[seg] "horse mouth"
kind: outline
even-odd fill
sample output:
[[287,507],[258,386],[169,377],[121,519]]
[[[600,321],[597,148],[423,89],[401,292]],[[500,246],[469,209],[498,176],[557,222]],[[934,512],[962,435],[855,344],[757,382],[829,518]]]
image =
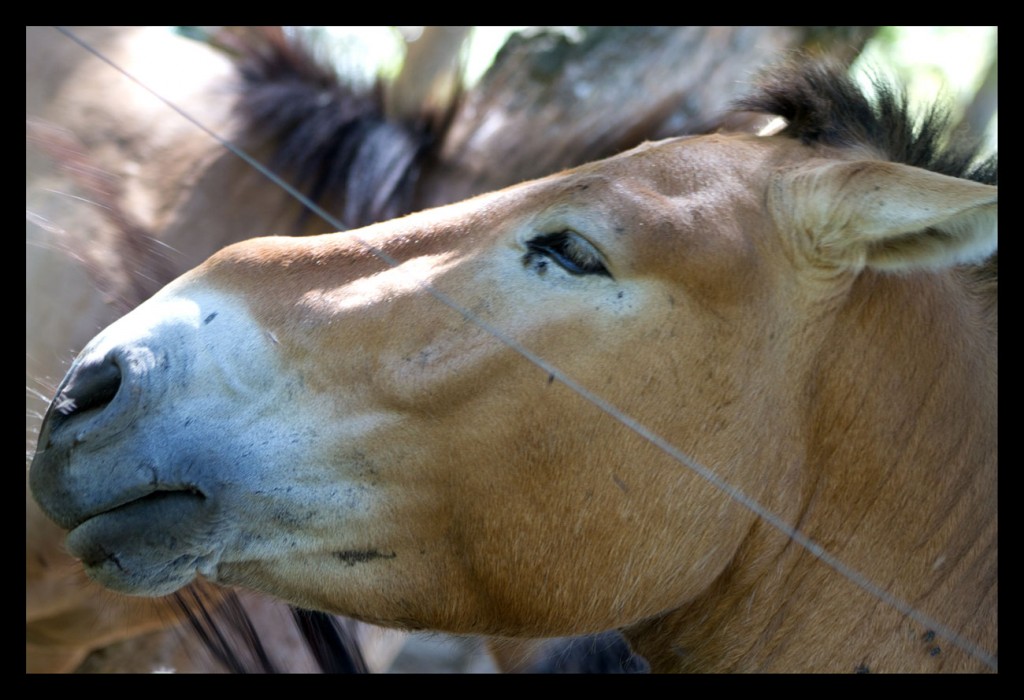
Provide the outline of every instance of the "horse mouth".
[[195,487],[179,490],[164,490],[155,492],[89,517],[71,530],[67,537],[67,548],[72,555],[81,560],[88,574],[100,583],[120,592],[136,595],[166,595],[190,583],[202,569],[208,569],[211,553],[217,549],[214,524],[207,497]]
[[171,488],[165,487],[149,491],[141,496],[127,497],[112,505],[81,518],[78,522],[74,522],[66,526],[69,531],[73,531],[96,518],[128,512],[132,512],[136,508],[148,509],[153,506],[159,509],[169,507],[173,509],[176,505],[168,505],[163,503],[169,499],[175,504],[183,501],[179,500],[192,498],[202,501],[206,500],[206,495],[197,487],[189,485],[178,488]]

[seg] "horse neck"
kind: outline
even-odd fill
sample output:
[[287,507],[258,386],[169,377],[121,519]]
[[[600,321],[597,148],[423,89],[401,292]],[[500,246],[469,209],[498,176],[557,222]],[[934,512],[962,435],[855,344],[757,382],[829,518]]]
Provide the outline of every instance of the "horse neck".
[[960,273],[887,277],[866,273],[857,281],[803,381],[806,410],[804,466],[799,503],[783,517],[847,567],[927,617],[913,619],[864,590],[769,525],[759,521],[714,587],[682,608],[633,628],[627,634],[656,670],[766,670],[786,668],[813,671],[977,670],[978,660],[934,635],[922,619],[933,619],[994,654],[996,643],[996,372],[994,304],[965,292]]
[[960,273],[900,277],[866,274],[858,280],[808,380],[808,463],[815,490],[840,489],[847,510],[878,510],[868,503],[858,503],[853,496],[862,492],[871,501],[874,491],[896,489],[919,497],[921,503],[934,503],[936,494],[956,491],[970,482],[982,482],[993,476],[983,465],[994,467],[996,458],[997,330],[986,310],[985,300],[966,291]]
[[[977,513],[962,513],[947,500],[965,498],[964,489],[994,494],[996,457],[997,379],[996,328],[986,309],[986,300],[966,291],[961,273],[955,272],[901,277],[866,274],[860,278],[851,295],[812,379],[809,410],[808,462],[812,493],[834,493],[842,503],[828,503],[821,516],[834,518],[832,507],[853,515],[892,519],[876,503],[877,499],[891,500],[893,507],[920,511],[906,525],[908,532],[933,530],[937,516],[973,518]],[[878,533],[891,542],[895,533]]]

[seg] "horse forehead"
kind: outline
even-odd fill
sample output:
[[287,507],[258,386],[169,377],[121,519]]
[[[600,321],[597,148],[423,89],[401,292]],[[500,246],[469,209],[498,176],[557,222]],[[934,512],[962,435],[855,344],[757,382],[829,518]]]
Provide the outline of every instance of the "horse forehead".
[[778,157],[779,152],[797,146],[793,140],[754,136],[749,134],[716,134],[677,137],[656,142],[647,142],[617,156],[577,169],[584,172],[587,168],[604,166],[610,174],[660,183],[671,190],[715,182],[717,176],[739,173],[757,175],[766,160]]
[[680,138],[643,145],[608,161],[598,170],[580,169],[574,176],[582,181],[600,179],[600,186],[590,188],[594,195],[585,206],[614,224],[617,231],[626,234],[618,237],[637,267],[651,271],[664,268],[680,271],[698,265],[713,269],[742,262],[751,263],[756,241],[763,238],[762,228],[774,226],[762,206],[770,178],[781,163],[800,157],[791,141],[740,135],[714,135]]
[[626,223],[642,220],[666,222],[682,209],[693,211],[725,209],[739,200],[762,197],[764,185],[776,162],[788,157],[778,152],[788,145],[779,141],[748,136],[715,135],[683,137],[657,142],[649,142],[611,158],[584,165],[547,178],[506,190],[508,212],[543,213],[563,207],[579,207],[614,218],[624,219]]
[[[657,240],[670,233],[674,242],[686,228],[694,228],[693,234],[712,239],[717,234],[737,233],[731,223],[746,225],[754,222],[737,220],[744,215],[760,217],[764,210],[760,205],[769,179],[777,164],[794,156],[786,152],[789,144],[777,140],[742,136],[709,135],[697,137],[684,137],[643,145],[614,158],[569,172],[568,181],[600,182],[588,190],[590,201],[581,195],[576,200],[618,219],[633,235],[637,245],[657,250]],[[568,203],[572,200],[567,194],[558,194]],[[744,202],[754,207],[743,207]]]
[[[322,275],[335,276],[332,263],[344,259],[347,265],[376,270],[412,255],[459,253],[525,226],[553,225],[563,211],[580,214],[564,221],[615,229],[635,259],[663,256],[669,248],[705,248],[718,237],[708,227],[720,234],[736,236],[742,227],[730,226],[740,208],[735,205],[743,199],[759,198],[759,183],[768,176],[758,170],[775,148],[764,139],[710,135],[646,143],[616,156],[458,203],[352,231],[299,239],[287,238],[252,239],[218,253],[206,266],[206,272],[249,280],[246,270],[257,271],[265,283],[271,270],[276,277],[304,279],[303,286]],[[706,238],[686,243],[685,236]]]

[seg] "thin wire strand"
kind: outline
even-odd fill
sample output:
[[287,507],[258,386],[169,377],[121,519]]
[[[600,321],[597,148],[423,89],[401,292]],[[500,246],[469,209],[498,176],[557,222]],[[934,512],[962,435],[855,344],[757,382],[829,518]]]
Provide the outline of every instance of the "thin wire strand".
[[[932,631],[992,669],[998,671],[997,657],[874,583],[867,577],[830,554],[822,547],[738,488],[732,485],[651,430],[577,382],[506,334],[425,281],[415,280],[417,287],[480,328],[566,386],[587,401],[659,449],[723,492],[858,587]],[[200,122],[173,103],[123,69],[65,27],[55,27],[59,31],[158,99],[171,109],[243,160],[340,232],[346,228],[341,222],[247,153]],[[349,236],[390,267],[397,268],[401,264],[396,259],[359,237],[356,232],[346,231]]]

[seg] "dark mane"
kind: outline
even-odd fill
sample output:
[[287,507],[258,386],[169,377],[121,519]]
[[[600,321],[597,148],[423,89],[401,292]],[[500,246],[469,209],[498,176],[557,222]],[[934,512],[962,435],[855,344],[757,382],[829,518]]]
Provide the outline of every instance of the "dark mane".
[[988,184],[997,184],[996,155],[983,159],[982,142],[963,133],[952,133],[950,112],[943,104],[934,105],[917,115],[909,107],[906,91],[875,74],[871,76],[875,95],[868,95],[841,64],[816,58],[795,60],[764,75],[758,83],[758,92],[736,103],[737,109],[780,116],[789,122],[783,133],[806,142],[841,147],[867,147],[880,153],[889,160]]
[[349,228],[354,228],[408,213],[422,159],[435,139],[428,118],[414,123],[396,123],[385,116],[382,82],[363,88],[340,78],[309,39],[285,35],[280,27],[251,28],[224,41],[235,55],[242,86],[234,108],[240,119],[243,138],[251,147],[269,149],[269,167],[288,177],[314,201],[322,204]]

